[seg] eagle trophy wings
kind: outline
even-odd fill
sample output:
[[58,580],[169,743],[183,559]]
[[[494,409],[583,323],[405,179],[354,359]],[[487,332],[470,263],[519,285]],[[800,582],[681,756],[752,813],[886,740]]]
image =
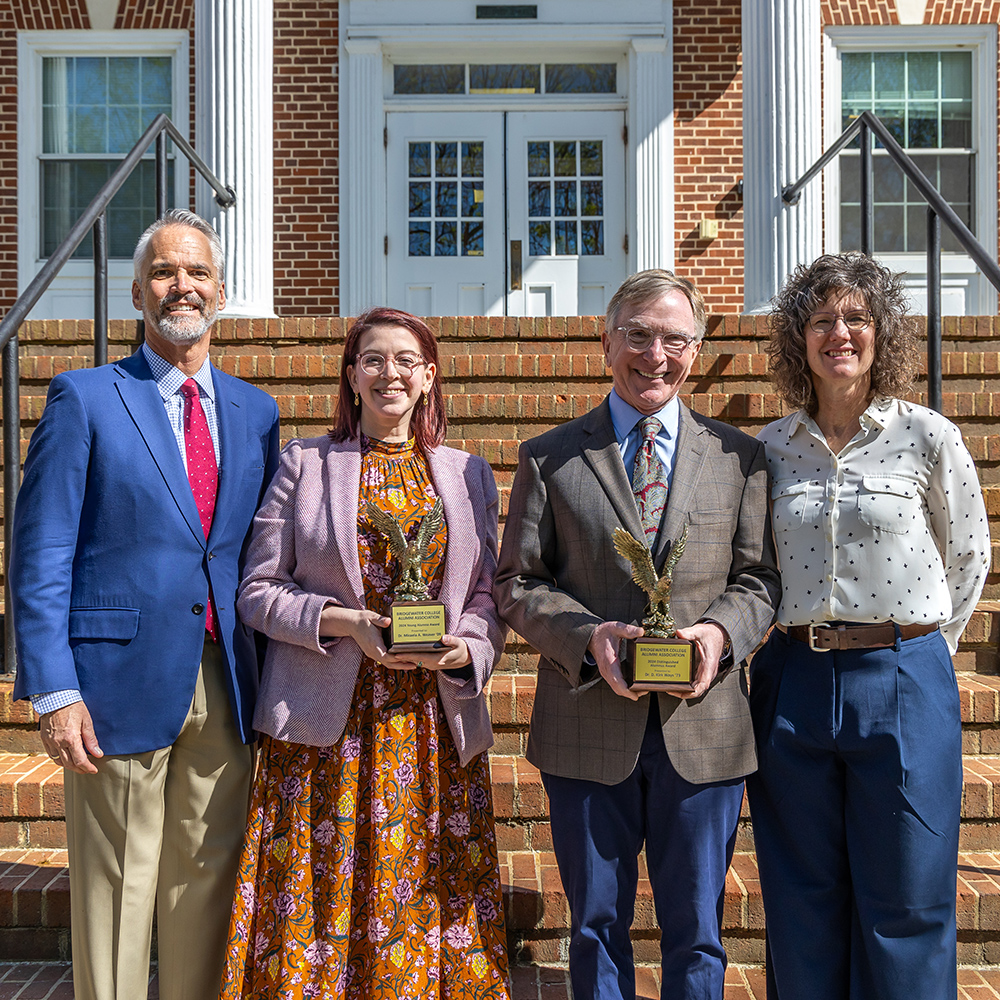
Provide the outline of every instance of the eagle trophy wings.
[[685,523],[683,533],[671,547],[662,574],[657,574],[650,549],[642,542],[620,527],[616,528],[613,535],[613,544],[618,553],[629,560],[632,566],[632,579],[649,596],[649,608],[642,625],[646,635],[658,638],[672,638],[675,633],[675,624],[670,607],[673,571],[684,550],[689,529]]
[[401,570],[400,577],[394,593],[394,601],[419,601],[428,599],[427,585],[423,578],[423,563],[427,556],[430,540],[440,529],[443,519],[443,506],[441,498],[437,497],[431,511],[422,518],[412,541],[407,539],[402,527],[393,515],[369,501],[366,507],[369,520],[387,539],[390,554],[399,560]]

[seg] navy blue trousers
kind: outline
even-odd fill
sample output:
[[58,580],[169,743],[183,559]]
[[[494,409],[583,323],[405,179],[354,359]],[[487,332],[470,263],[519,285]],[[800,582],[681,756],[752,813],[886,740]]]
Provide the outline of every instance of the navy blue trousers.
[[726,958],[720,937],[726,872],[732,856],[743,793],[743,780],[695,786],[681,778],[671,765],[663,743],[656,697],[652,696],[651,712],[637,766],[629,777],[616,785],[541,774],[549,799],[554,850],[571,912],[570,972],[575,1000],[635,1000],[635,976],[629,930],[633,921],[638,873],[638,856],[645,840],[647,864],[661,936],[663,1000],[723,1000]]
[[891,649],[818,652],[776,630],[752,663],[750,698],[758,746],[759,770],[747,783],[767,924],[767,993],[769,1000],[952,1000],[957,996],[955,901],[962,776],[960,707],[956,679],[945,641],[939,632],[901,642]]

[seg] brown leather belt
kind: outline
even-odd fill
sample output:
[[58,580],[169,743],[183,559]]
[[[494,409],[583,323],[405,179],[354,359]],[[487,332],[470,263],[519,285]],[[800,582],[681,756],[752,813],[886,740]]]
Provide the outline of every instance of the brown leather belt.
[[[894,646],[896,641],[896,626],[893,622],[859,624],[845,623],[826,623],[788,627],[778,624],[777,628],[794,639],[808,644],[813,651],[852,650],[871,648],[885,648]],[[940,626],[936,623],[927,625],[907,624],[898,626],[901,638],[905,640],[929,634],[937,630]]]

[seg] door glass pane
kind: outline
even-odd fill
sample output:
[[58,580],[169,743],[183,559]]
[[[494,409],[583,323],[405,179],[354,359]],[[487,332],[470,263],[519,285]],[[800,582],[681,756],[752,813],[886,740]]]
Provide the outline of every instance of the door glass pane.
[[[602,140],[554,140],[549,142],[534,141],[527,144],[527,173],[530,178],[547,178],[528,181],[528,210],[529,256],[576,255],[600,256],[604,254],[604,209],[603,144]],[[551,165],[552,173],[546,176]]]
[[554,142],[554,149],[555,175],[560,176],[576,176],[577,171],[576,154],[576,142]]
[[529,223],[529,256],[547,256],[551,254],[551,224],[547,221],[534,221]]
[[528,142],[528,177],[548,177],[550,173],[550,163],[549,158],[550,144],[546,142]]
[[417,140],[408,143],[408,256],[483,256],[485,243],[484,222],[485,195],[484,168],[485,144],[482,140],[454,141]]
[[484,170],[483,156],[484,152],[484,142],[462,142],[462,171],[464,177],[482,177]]

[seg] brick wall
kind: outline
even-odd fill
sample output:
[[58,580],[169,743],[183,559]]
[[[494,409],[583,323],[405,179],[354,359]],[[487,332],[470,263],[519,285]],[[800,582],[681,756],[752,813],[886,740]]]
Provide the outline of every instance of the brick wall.
[[279,315],[318,316],[335,314],[339,307],[338,288],[339,284],[338,91],[339,84],[337,56],[338,31],[337,4],[332,0],[274,0],[274,75],[275,179],[274,214],[275,310]]
[[[599,342],[599,320],[594,317],[523,319],[448,317],[428,319],[440,342],[442,378],[450,424],[449,443],[483,456],[494,467],[504,513],[520,442],[596,406],[611,386]],[[338,390],[340,350],[348,321],[338,317],[219,320],[213,339],[213,360],[225,371],[259,385],[277,398],[282,421],[282,439],[323,434],[331,424]],[[944,413],[959,422],[983,483],[995,536],[994,569],[985,597],[1000,599],[1000,317],[946,318],[944,325]],[[719,315],[711,318],[705,346],[697,358],[681,398],[698,412],[724,420],[753,433],[786,411],[767,378],[764,317]],[[43,409],[48,381],[59,371],[92,365],[90,321],[29,322],[21,328],[23,452],[31,431]],[[111,358],[131,353],[135,346],[135,322],[112,322]],[[922,378],[912,398],[926,403]]]
[[895,0],[822,0],[821,9],[821,17],[823,25],[849,25],[853,24],[882,25],[899,23]]
[[[698,284],[710,310],[739,312],[743,305],[743,223],[742,200],[735,187],[743,175],[742,136],[741,5],[737,0],[679,0],[673,7],[675,130],[675,215],[676,271]],[[698,240],[698,222],[703,217],[719,221],[719,237],[711,241]]]
[[17,32],[23,30],[43,30],[88,28],[89,20],[83,0],[1,0],[0,5],[0,311],[6,311],[16,299],[18,272],[17,201]]

